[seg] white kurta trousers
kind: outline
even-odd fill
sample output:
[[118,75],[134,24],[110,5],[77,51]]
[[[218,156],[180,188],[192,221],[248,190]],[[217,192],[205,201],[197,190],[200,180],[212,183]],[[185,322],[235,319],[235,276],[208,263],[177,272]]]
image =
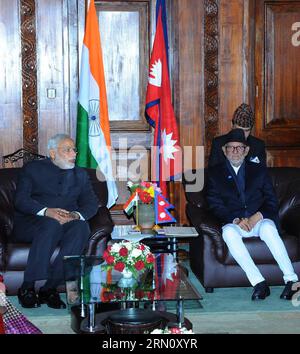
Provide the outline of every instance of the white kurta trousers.
[[290,260],[283,242],[278,233],[275,223],[269,219],[261,219],[250,232],[245,231],[235,224],[226,224],[222,229],[223,231],[222,235],[224,240],[227,245],[229,250],[233,257],[245,272],[252,286],[255,286],[256,284],[265,280],[257,267],[254,263],[242,239],[249,237],[260,237],[261,240],[265,242],[283,273],[284,282],[292,281],[294,282],[298,281],[298,277],[294,271],[293,267]]

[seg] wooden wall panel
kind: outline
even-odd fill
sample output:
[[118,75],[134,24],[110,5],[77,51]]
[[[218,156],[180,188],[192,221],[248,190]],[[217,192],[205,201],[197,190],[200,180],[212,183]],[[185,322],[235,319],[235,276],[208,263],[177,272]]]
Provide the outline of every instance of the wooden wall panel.
[[266,32],[267,41],[265,51],[268,56],[273,56],[266,64],[266,70],[267,80],[271,80],[273,85],[267,99],[265,124],[278,125],[282,125],[282,120],[285,120],[288,127],[300,128],[300,72],[299,68],[300,56],[300,46],[292,44],[292,26],[300,20],[300,3],[297,4],[276,4],[268,6],[267,11],[266,27]]
[[46,144],[49,137],[57,132],[66,132],[75,138],[78,88],[78,36],[83,32],[82,27],[78,20],[78,12],[82,11],[82,7],[85,0],[54,0],[50,2],[45,0],[24,0],[18,1],[2,0],[0,18],[0,45],[3,53],[8,53],[8,55],[0,57],[0,63],[3,68],[3,79],[0,84],[0,132],[1,136],[0,155],[8,154],[22,147],[42,154],[46,154]]
[[205,103],[204,101],[205,110],[204,108],[205,136],[205,160],[207,163],[213,138],[218,135],[219,129],[219,50],[219,0],[205,0],[204,4],[204,77]]
[[21,41],[20,26],[19,5],[20,1],[16,0],[1,1],[0,22],[0,65],[1,69],[0,92],[0,158],[4,155],[12,152],[22,147],[23,143],[23,123],[21,105],[21,86],[22,82],[21,73]]
[[293,42],[293,25],[299,21],[300,15],[300,2],[286,0],[276,1],[256,0],[256,19],[255,28],[256,32],[255,53],[255,78],[257,85],[256,103],[257,133],[266,143],[268,154],[268,165],[273,166],[300,166],[300,93],[299,89],[300,75],[299,66],[300,46]]
[[298,148],[283,148],[277,149],[273,148],[273,149],[268,148],[267,151],[267,163],[269,167],[278,167],[282,166],[291,167],[300,167],[300,149]]
[[38,119],[37,108],[38,104],[37,87],[37,68],[36,45],[36,7],[35,0],[21,0],[20,3],[21,47],[22,65],[21,69],[22,75],[22,98],[23,120],[23,147],[27,150],[37,153],[38,151]]
[[233,112],[244,100],[243,62],[244,18],[244,0],[220,0],[220,11],[219,54],[219,65],[220,69],[219,78],[220,82],[219,91],[220,98],[219,111],[219,120],[220,124],[219,129],[219,133],[222,134],[231,129],[231,121]]
[[[203,1],[195,0],[178,0],[172,5],[178,9],[173,9],[173,17],[173,26],[168,31],[175,31],[176,35],[176,42],[172,45],[175,45],[177,58],[175,62],[173,73],[174,85],[174,102],[175,114],[179,123],[180,137],[180,142],[182,147],[187,146],[195,147],[204,145],[204,138],[205,134],[203,116],[204,118],[204,74],[203,69],[204,65],[203,44],[203,26],[204,12]],[[174,200],[176,207],[177,216],[182,224],[186,222],[185,209],[185,200],[182,186],[179,183],[175,188],[175,196]],[[189,158],[190,166],[186,169],[199,166],[201,162],[201,157],[194,155],[193,158]]]
[[149,131],[149,126],[145,119],[144,114],[145,95],[146,91],[148,76],[149,38],[149,21],[150,23],[149,3],[145,2],[118,2],[114,3],[110,1],[106,3],[102,1],[97,7],[103,52],[103,58],[107,90],[110,124],[111,131],[134,130],[140,130]]
[[[71,117],[70,112],[70,92],[76,91],[77,81],[77,75],[69,71],[70,67],[70,60],[77,60],[77,54],[74,58],[74,39],[73,44],[72,58],[70,54],[69,32],[73,32],[76,27],[77,10],[75,6],[75,1],[59,0],[53,0],[50,2],[46,0],[39,0],[37,3],[37,31],[38,35],[37,44],[38,72],[37,71],[38,78],[37,82],[39,102],[39,149],[40,153],[45,154],[47,141],[51,136],[57,133],[71,133],[70,122],[72,119],[76,120],[75,109],[71,110],[75,116]],[[76,104],[73,99],[72,105]],[[71,24],[74,28],[69,28]],[[68,21],[71,17],[72,22]]]

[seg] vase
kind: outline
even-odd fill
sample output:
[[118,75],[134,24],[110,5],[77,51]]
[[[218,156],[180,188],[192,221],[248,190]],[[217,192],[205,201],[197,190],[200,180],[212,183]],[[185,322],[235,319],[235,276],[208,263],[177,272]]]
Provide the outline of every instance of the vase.
[[126,279],[129,279],[133,277],[133,275],[132,271],[128,270],[130,269],[124,268],[124,270],[122,272],[122,277]]
[[132,287],[136,282],[135,277],[134,279],[133,274],[129,269],[125,268],[124,269],[122,272],[122,276],[120,280],[118,282],[118,286],[121,287]]
[[138,202],[138,205],[136,211],[136,222],[139,227],[143,230],[152,229],[155,224],[155,210],[154,203],[147,204]]

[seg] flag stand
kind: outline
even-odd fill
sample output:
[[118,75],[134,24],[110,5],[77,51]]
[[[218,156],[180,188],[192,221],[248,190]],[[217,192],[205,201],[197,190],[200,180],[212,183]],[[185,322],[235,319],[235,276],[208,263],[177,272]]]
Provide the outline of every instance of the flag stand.
[[137,231],[141,231],[141,227],[139,225],[139,219],[138,204],[139,204],[137,201],[136,206],[136,224],[133,229]]
[[152,230],[157,231],[161,229],[162,227],[157,224],[155,224],[152,229]]

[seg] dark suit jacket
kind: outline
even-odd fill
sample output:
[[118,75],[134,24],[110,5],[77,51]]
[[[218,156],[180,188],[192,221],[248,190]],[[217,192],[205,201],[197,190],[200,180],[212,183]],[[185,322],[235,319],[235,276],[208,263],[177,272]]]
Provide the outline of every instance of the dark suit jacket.
[[272,183],[265,166],[251,162],[245,162],[245,191],[244,195],[245,199],[242,198],[234,178],[225,161],[225,162],[216,166],[209,168],[206,189],[206,196],[211,212],[224,224],[231,223],[236,218],[245,217],[247,214],[252,215],[258,211],[261,212],[264,218],[272,219],[279,229],[278,205],[277,198]]
[[19,217],[26,215],[35,215],[41,210],[46,207],[53,208],[62,208],[71,211],[77,211],[81,213],[83,217],[87,220],[94,216],[98,209],[98,200],[95,194],[87,173],[84,169],[78,167],[68,170],[63,170],[54,165],[49,158],[42,160],[35,160],[25,165],[19,175],[15,197],[15,217]]
[[[247,141],[249,145],[250,149],[248,154],[246,160],[250,161],[254,159],[258,158],[261,164],[266,165],[266,158],[265,145],[264,141],[253,136],[249,134]],[[213,139],[208,164],[209,168],[213,166],[226,161],[226,158],[223,152],[222,147],[225,143],[226,135],[222,135]]]

